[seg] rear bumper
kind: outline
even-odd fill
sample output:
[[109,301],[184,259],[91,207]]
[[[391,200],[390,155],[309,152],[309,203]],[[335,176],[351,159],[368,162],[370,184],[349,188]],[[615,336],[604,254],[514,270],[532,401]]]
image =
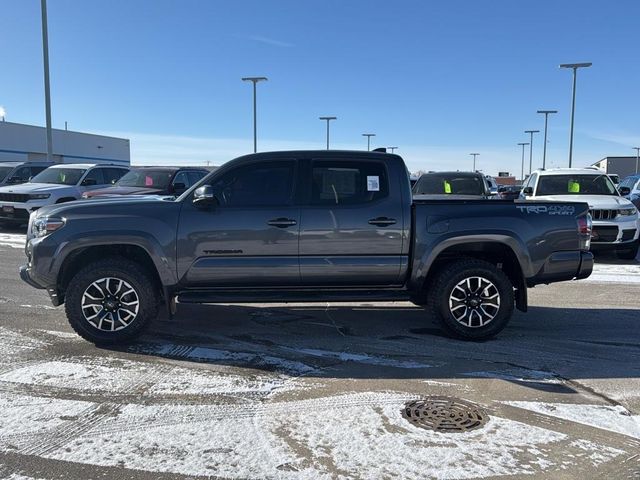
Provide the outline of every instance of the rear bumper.
[[553,252],[546,260],[543,266],[535,276],[527,279],[527,286],[531,287],[540,284],[546,284],[577,279],[583,279],[588,277],[592,273],[594,260],[592,252],[578,251]]
[[581,252],[581,259],[580,266],[578,270],[578,273],[575,278],[577,280],[586,278],[590,276],[593,270],[594,260],[594,255],[590,252]]

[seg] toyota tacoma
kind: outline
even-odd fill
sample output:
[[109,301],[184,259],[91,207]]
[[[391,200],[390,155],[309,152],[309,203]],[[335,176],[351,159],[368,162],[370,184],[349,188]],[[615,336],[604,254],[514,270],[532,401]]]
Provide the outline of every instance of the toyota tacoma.
[[295,151],[252,154],[230,161],[176,198],[101,198],[42,207],[30,216],[26,246],[27,264],[21,267],[20,275],[29,285],[47,290],[54,305],[65,304],[68,320],[77,333],[93,343],[115,343],[135,339],[164,307],[172,316],[180,303],[411,301],[426,307],[451,335],[472,340],[489,338],[504,329],[515,308],[527,311],[527,287],[590,276],[594,259],[589,250],[591,227],[586,202],[537,202],[412,198],[409,179],[401,156],[374,152],[323,151]]

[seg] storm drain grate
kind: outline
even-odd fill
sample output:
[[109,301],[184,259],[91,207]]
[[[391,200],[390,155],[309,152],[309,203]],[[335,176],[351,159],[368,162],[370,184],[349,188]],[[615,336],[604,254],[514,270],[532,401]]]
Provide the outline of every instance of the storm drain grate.
[[449,433],[464,432],[483,427],[489,418],[488,414],[478,406],[466,401],[451,397],[435,396],[407,402],[402,412],[402,417],[418,427],[439,432]]

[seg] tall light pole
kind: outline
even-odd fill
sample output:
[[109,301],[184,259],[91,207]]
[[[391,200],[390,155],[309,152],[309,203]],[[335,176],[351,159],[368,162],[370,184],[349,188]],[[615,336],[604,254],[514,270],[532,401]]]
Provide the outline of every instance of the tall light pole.
[[50,88],[49,71],[48,35],[47,16],[47,11],[46,0],[41,0],[41,12],[42,30],[43,52],[44,78],[45,99],[46,121],[46,137],[47,159],[48,162],[52,162],[52,137],[51,114]]
[[637,175],[640,171],[639,172],[640,154],[640,147],[634,147],[632,148],[636,150],[636,163],[635,172]]
[[374,136],[376,136],[376,134],[368,133],[364,133],[361,135],[367,137],[367,151],[370,151],[370,138]]
[[257,92],[256,86],[258,82],[263,81],[269,80],[265,77],[243,77],[241,81],[251,81],[253,84],[253,113],[254,147],[254,153],[258,152],[257,151],[257,113],[256,90]]
[[393,154],[395,150],[395,149],[399,148],[397,146],[393,146],[391,147],[387,147],[387,149],[391,150],[392,155]]
[[518,143],[518,145],[522,146],[522,154],[521,173],[521,183],[524,183],[524,166],[525,146],[530,144],[528,143]]
[[569,160],[569,168],[571,168],[572,164],[573,138],[574,126],[575,102],[576,94],[576,86],[577,68],[586,68],[592,66],[592,62],[587,62],[585,63],[563,64],[559,65],[560,68],[571,68],[573,71],[572,103],[571,113],[570,128]]
[[326,147],[328,151],[329,149],[329,141],[330,137],[329,130],[329,124],[331,120],[335,120],[338,118],[334,116],[322,116],[318,118],[321,120],[325,120],[326,122]]
[[557,111],[555,110],[538,110],[537,113],[544,114],[545,116],[544,138],[543,155],[543,164],[542,169],[544,170],[546,167],[546,159],[547,137],[547,133],[548,115],[557,113]]
[[539,133],[539,130],[526,130],[525,133],[529,133],[530,135],[530,142],[529,147],[530,145],[529,165],[529,175],[531,174],[532,170],[532,155],[533,135],[535,133]]
[[477,171],[476,170],[476,157],[481,154],[477,153],[470,153],[469,155],[473,156],[473,172]]

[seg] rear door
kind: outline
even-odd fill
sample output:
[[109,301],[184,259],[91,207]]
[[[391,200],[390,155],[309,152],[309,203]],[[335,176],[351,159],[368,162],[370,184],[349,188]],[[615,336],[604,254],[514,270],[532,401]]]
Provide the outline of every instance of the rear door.
[[183,202],[178,231],[178,272],[186,286],[203,288],[236,286],[241,287],[264,286],[274,287],[299,285],[300,281],[298,258],[298,247],[300,212],[299,206],[294,204],[294,182],[297,172],[297,160],[272,160],[240,165],[210,179],[211,185],[220,205],[207,209],[193,205],[191,196]]
[[305,162],[305,178],[309,179],[308,196],[301,212],[300,247],[300,263],[301,281],[303,285],[339,286],[344,285],[392,285],[400,283],[401,272],[406,266],[408,258],[403,252],[404,219],[400,189],[390,178],[390,172],[383,161],[369,160],[319,160]]

